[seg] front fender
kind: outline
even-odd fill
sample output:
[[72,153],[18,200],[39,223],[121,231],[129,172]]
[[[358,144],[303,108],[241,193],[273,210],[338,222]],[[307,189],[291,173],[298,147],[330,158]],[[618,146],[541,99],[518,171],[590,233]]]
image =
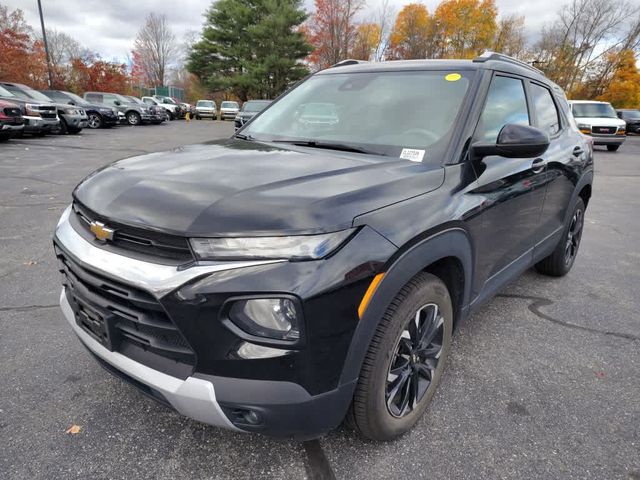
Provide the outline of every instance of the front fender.
[[460,262],[464,271],[464,287],[460,311],[461,316],[466,315],[470,299],[471,292],[474,252],[471,240],[467,232],[462,227],[453,227],[435,234],[409,247],[403,252],[386,268],[385,275],[377,288],[356,328],[347,356],[339,384],[345,384],[353,382],[359,375],[363,361],[379,322],[391,302],[403,286],[412,278],[430,264],[447,257],[456,257]]

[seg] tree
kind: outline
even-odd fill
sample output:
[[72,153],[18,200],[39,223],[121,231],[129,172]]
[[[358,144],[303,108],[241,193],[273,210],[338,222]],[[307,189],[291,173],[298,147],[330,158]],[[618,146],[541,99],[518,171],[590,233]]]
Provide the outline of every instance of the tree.
[[611,102],[615,108],[637,108],[640,104],[640,73],[638,70],[635,56],[632,50],[626,49],[619,52],[608,54],[613,57],[610,62],[617,64],[606,90],[596,100]]
[[22,83],[26,83],[36,87],[45,88],[47,83],[47,74],[46,59],[42,43],[36,40],[31,27],[25,22],[23,12],[19,9],[10,12],[7,6],[0,5],[0,78]]
[[355,17],[364,5],[364,0],[315,0],[315,10],[305,27],[309,42],[314,48],[308,60],[317,69],[325,68],[347,58],[353,49],[356,33]]
[[249,98],[273,98],[283,92],[286,88],[306,75],[308,70],[299,62],[310,53],[311,49],[299,27],[307,19],[299,0],[219,0],[211,5],[206,14],[206,20],[201,40],[193,45],[188,56],[187,69],[195,74],[212,90],[228,90],[244,102]]
[[380,43],[381,29],[379,25],[375,23],[362,23],[357,26],[354,42],[350,56],[352,58],[360,60],[370,60],[372,56],[374,56]]
[[389,57],[396,59],[422,59],[427,58],[430,42],[430,17],[427,8],[423,4],[417,3],[412,3],[405,6],[398,15],[395,23],[390,35],[389,44]]
[[150,13],[147,17],[145,23],[139,30],[134,46],[134,61],[139,62],[134,65],[134,69],[138,69],[143,75],[145,82],[149,85],[156,86],[160,86],[164,85],[167,73],[168,66],[175,58],[178,52],[178,48],[175,37],[168,25],[166,16]]
[[497,14],[497,9],[493,0],[443,0],[434,12],[433,19],[436,36],[439,40],[436,55],[443,58],[473,58],[491,47],[497,28],[496,20]]
[[517,58],[523,57],[526,52],[526,42],[524,34],[524,30],[525,20],[523,16],[512,15],[499,19],[497,31],[491,50],[498,52]]
[[126,65],[109,62],[103,60],[97,56],[93,56],[87,59],[74,58],[71,63],[71,70],[66,84],[66,88],[80,94],[86,91],[100,91],[122,93],[128,93],[130,85],[130,80],[127,74]]

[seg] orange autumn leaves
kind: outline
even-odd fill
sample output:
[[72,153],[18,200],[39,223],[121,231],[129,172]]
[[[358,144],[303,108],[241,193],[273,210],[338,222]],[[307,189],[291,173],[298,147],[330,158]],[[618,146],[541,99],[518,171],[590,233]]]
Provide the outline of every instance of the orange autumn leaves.
[[399,13],[390,36],[389,49],[389,57],[399,59],[434,58],[472,58],[492,47],[498,31],[497,16],[498,12],[494,0],[444,0],[438,6],[433,14],[429,13],[427,7],[420,3],[407,4]]

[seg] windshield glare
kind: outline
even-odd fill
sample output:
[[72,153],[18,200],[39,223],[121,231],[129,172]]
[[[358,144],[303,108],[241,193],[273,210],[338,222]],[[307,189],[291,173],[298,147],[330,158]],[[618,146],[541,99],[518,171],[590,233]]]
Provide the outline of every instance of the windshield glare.
[[616,113],[610,103],[576,103],[571,107],[575,118],[588,117],[611,118],[617,118]]
[[202,107],[213,107],[213,102],[211,101],[198,101],[197,104],[197,106]]
[[297,87],[254,120],[242,133],[258,140],[269,141],[305,141],[335,143],[357,146],[375,153],[399,157],[403,149],[442,149],[447,145],[456,118],[466,94],[473,72],[430,71],[398,71],[392,72],[338,73],[316,75]]
[[233,109],[234,108],[238,108],[238,103],[236,102],[229,101],[225,101],[221,103],[221,108],[229,108]]

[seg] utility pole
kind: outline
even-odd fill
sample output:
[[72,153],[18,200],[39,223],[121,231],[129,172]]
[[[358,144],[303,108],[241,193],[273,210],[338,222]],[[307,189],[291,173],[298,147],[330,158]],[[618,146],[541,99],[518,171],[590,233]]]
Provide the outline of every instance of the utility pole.
[[50,58],[48,45],[45,28],[41,3],[41,0],[37,0],[41,25],[44,45],[46,57],[48,72],[48,80],[49,88],[53,90],[53,79]]

